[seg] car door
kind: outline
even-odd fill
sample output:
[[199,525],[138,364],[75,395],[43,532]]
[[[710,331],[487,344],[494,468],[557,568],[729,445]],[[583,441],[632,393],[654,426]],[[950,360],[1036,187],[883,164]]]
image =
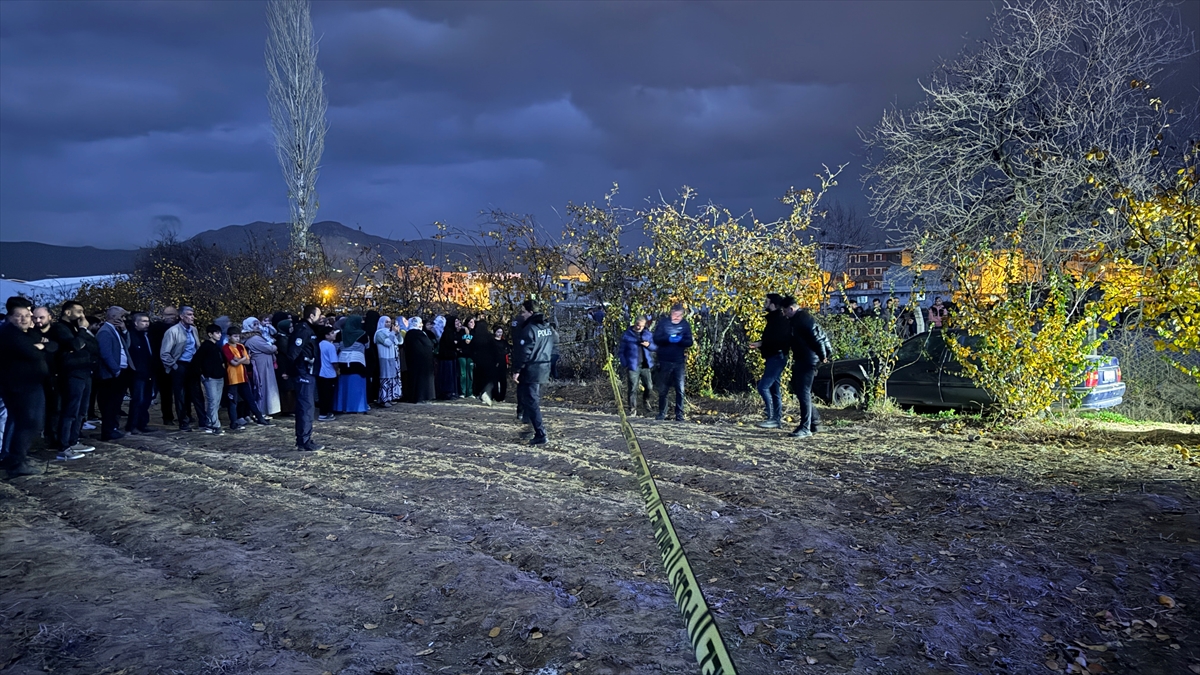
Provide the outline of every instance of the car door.
[[[942,401],[947,406],[959,408],[972,408],[979,409],[992,401],[991,397],[964,374],[962,366],[954,356],[950,349],[943,345],[944,358],[939,382]],[[949,335],[948,339],[963,339],[966,346],[971,347],[977,342],[977,338],[959,333],[954,333]]]
[[901,403],[936,405],[940,403],[938,388],[938,375],[944,349],[939,332],[925,332],[904,342],[897,352],[896,366],[888,380],[888,395]]

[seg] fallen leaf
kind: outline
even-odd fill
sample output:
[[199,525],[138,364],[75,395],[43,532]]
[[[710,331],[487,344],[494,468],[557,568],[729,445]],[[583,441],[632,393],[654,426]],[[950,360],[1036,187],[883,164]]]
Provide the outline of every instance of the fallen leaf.
[[749,636],[753,634],[757,628],[757,624],[754,622],[739,622],[738,625],[739,629],[744,635]]
[[418,625],[425,625],[426,622],[422,619],[417,617],[413,617],[415,618],[412,618],[412,622]]
[[395,597],[395,593],[391,593],[386,596],[385,596],[384,600],[391,600]]
[[837,639],[837,636],[830,633],[824,632],[813,633],[812,638],[815,639]]
[[328,644],[317,644],[317,646],[316,646],[318,650],[328,650],[332,648],[332,645]]
[[644,571],[640,570],[636,570],[632,573],[636,576],[645,576],[646,574]]
[[363,625],[364,629],[371,630],[378,628],[378,624],[370,623],[364,623]]
[[815,548],[808,548],[810,549],[805,549],[803,552],[806,554],[811,554],[815,552]]
[[488,634],[489,638],[495,638],[499,636],[501,632],[501,628],[497,626],[491,629]]
[[255,622],[252,626],[253,630],[259,632],[264,632],[266,627],[264,622]]
[[334,534],[330,534],[325,538],[329,541],[335,541],[339,538]]
[[1154,636],[1160,641],[1166,641],[1170,639],[1170,636],[1166,634],[1160,633],[1158,633]]
[[415,656],[425,656],[433,653],[435,649],[429,648],[415,653]]
[[1056,641],[1055,637],[1045,632],[1041,637],[1041,641],[1048,643],[1052,643]]
[[1090,645],[1077,640],[1074,642],[1081,647],[1090,651],[1103,652],[1107,651],[1107,646],[1103,645]]
[[1056,660],[1050,659],[1045,661],[1044,665],[1051,670],[1056,671],[1060,670],[1061,668],[1060,664]]
[[540,639],[543,637],[543,633],[536,631],[530,634],[530,639]]
[[812,665],[814,665],[818,663],[817,659],[813,657],[809,656],[806,656],[805,659],[807,664]]
[[1176,601],[1169,596],[1163,595],[1159,595],[1157,599],[1160,604],[1168,608],[1176,608]]

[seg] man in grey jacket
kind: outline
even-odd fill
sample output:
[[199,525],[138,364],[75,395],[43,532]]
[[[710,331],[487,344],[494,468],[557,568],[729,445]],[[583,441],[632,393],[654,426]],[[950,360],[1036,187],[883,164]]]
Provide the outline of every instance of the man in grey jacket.
[[533,427],[534,434],[530,444],[539,445],[547,442],[540,406],[540,386],[549,381],[551,361],[555,343],[555,333],[538,310],[536,302],[530,299],[524,302],[519,316],[520,322],[514,334],[513,357],[513,380],[517,385],[518,405]]
[[195,323],[194,308],[184,306],[179,311],[179,322],[167,330],[164,336],[160,351],[160,356],[164,369],[170,376],[177,418],[179,422],[181,431],[191,431],[191,420],[188,410],[195,409],[197,421],[203,421],[205,417],[203,398],[201,392],[200,369],[194,358],[201,343]]

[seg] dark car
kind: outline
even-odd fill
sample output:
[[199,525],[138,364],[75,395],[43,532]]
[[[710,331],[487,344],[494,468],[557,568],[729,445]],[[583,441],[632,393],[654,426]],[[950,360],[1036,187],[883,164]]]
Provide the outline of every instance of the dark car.
[[[946,345],[942,330],[933,330],[906,340],[897,351],[896,365],[888,381],[887,394],[901,404],[945,408],[983,408],[995,400],[961,372],[962,368]],[[868,359],[847,359],[822,365],[814,378],[813,394],[836,406],[852,406],[861,403],[868,385],[872,362]],[[1117,358],[1105,356],[1088,356],[1091,365],[1081,384],[1072,389],[1080,399],[1080,408],[1097,409],[1115,406],[1122,402],[1125,390]],[[951,335],[961,335],[960,331],[945,331]]]

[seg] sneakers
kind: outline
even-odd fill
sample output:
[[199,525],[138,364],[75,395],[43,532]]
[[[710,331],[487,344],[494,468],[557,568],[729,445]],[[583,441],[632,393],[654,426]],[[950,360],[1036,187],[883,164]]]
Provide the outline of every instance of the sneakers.
[[231,429],[233,431],[241,431],[246,429],[248,425],[244,424],[236,424],[238,425],[234,425]]
[[487,392],[481,393],[480,400],[487,406],[492,406],[493,402],[491,396]]
[[96,424],[91,421],[85,421],[80,429],[87,430],[96,430],[97,428]]
[[548,443],[548,437],[543,434],[541,435],[535,435],[530,441],[529,445],[540,445]]
[[[260,417],[259,419],[255,420],[255,424],[261,426],[275,426],[268,418],[264,417]],[[327,418],[332,419],[332,414]]]
[[[337,418],[332,414],[327,415],[319,415],[317,419],[320,421],[332,421]],[[267,425],[271,425],[268,421]],[[261,422],[258,424],[262,424]]]
[[25,462],[16,467],[8,469],[7,474],[8,478],[15,478],[25,476],[39,475],[43,473],[43,469],[29,462]]
[[78,442],[73,445],[63,450],[64,453],[90,453],[96,449],[92,446],[88,446]]
[[117,440],[122,438],[126,435],[124,433],[118,430],[114,430],[106,434],[102,434],[100,440],[105,442]]
[[311,442],[306,445],[298,445],[296,448],[297,451],[305,451],[314,452],[322,450],[326,447],[325,446],[316,444]]
[[56,457],[56,460],[61,461],[68,461],[82,459],[86,455],[80,452],[75,452],[70,449],[66,449],[61,451]]
[[214,428],[206,427],[204,430],[205,433],[217,435],[225,435],[225,430],[219,427]]
[[190,432],[194,429],[188,424],[181,424],[179,427],[179,431],[184,432]]
[[769,429],[775,429],[780,428],[781,425],[779,421],[775,420],[766,420],[757,424],[758,428]]
[[798,438],[807,438],[813,435],[811,431],[803,428],[797,427],[796,429],[789,433],[789,437]]

